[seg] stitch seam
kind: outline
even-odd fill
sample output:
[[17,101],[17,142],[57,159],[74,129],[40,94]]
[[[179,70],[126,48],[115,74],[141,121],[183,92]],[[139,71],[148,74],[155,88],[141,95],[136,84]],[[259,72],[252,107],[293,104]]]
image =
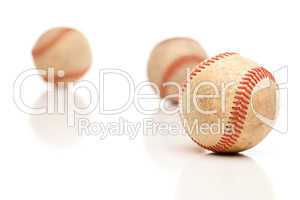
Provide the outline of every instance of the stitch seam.
[[[219,61],[233,55],[234,55],[238,54],[234,52],[224,52],[226,53],[222,53],[214,57],[210,58],[207,59],[203,61],[198,65],[195,67],[194,67],[189,76],[188,79],[190,79],[190,81],[201,72],[209,66],[217,61]],[[182,94],[185,90],[187,86],[187,80],[184,80],[181,85],[181,89],[179,94],[179,105],[182,105],[181,98],[182,98]],[[213,147],[204,145],[198,142],[192,137],[188,134],[187,134],[191,139],[193,141],[201,147],[209,150],[214,151],[214,149]],[[183,125],[184,125],[184,122],[183,115],[179,110],[179,113],[180,119]]]
[[[209,149],[215,152],[222,152],[226,151],[230,148],[236,143],[240,136],[243,130],[251,98],[251,94],[255,86],[259,82],[264,78],[268,78],[273,81],[275,80],[272,74],[268,71],[262,67],[256,67],[249,70],[244,76],[238,85],[243,85],[242,87],[238,87],[234,97],[237,101],[233,102],[232,110],[235,110],[230,112],[229,122],[227,123],[233,125],[234,132],[230,131],[222,135],[218,142],[214,145],[208,146],[208,150]],[[254,81],[256,84],[254,85],[249,82]],[[246,82],[245,81],[245,77],[250,79]]]
[[[230,113],[228,124],[226,127],[231,127],[232,131],[228,131],[224,133],[216,144],[212,145],[205,145],[198,142],[193,137],[188,134],[193,141],[197,144],[203,148],[216,152],[225,152],[235,144],[240,137],[243,130],[249,106],[252,92],[254,88],[261,80],[265,78],[269,78],[270,80],[275,81],[273,75],[268,71],[262,67],[254,67],[247,71],[241,79],[235,93],[232,109]],[[228,56],[236,54],[227,52],[216,56],[210,59],[204,61],[194,68],[190,74],[189,79],[191,80],[207,67],[219,60],[223,59]],[[185,90],[187,86],[187,79],[182,83],[182,87],[179,100],[181,101],[182,97],[182,94]],[[183,116],[180,112],[180,117],[183,123]],[[180,104],[183,102],[179,102]]]
[[[205,69],[209,66],[217,61],[219,61],[226,58],[226,57],[237,54],[238,53],[230,52],[227,52],[220,54],[216,56],[205,60],[198,65],[199,66],[194,67],[189,76],[188,79],[193,80],[194,77],[198,75],[201,71]],[[182,94],[185,90],[187,86],[187,80],[184,80],[181,86],[182,86],[181,90]]]

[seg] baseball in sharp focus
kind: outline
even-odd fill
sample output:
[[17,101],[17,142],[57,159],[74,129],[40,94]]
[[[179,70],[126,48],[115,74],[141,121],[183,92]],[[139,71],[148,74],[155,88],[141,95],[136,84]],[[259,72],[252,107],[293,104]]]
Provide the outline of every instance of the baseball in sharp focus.
[[273,76],[266,68],[247,58],[241,56],[237,53],[223,53],[211,58],[207,59],[194,68],[188,77],[183,83],[179,98],[180,104],[180,113],[184,127],[187,132],[193,141],[203,148],[216,152],[223,153],[234,153],[243,151],[252,148],[263,140],[271,130],[276,118],[278,107],[278,86]]

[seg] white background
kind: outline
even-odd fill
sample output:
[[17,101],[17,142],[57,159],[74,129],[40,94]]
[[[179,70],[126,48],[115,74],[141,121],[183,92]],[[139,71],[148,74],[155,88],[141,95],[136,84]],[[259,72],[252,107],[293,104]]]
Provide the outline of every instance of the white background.
[[[299,142],[300,138],[298,129],[299,111],[298,101],[299,87],[299,20],[300,16],[297,1],[264,1],[260,0],[244,1],[156,1],[60,1],[56,0],[48,1],[12,1],[2,1],[0,8],[0,26],[1,92],[0,105],[1,109],[0,158],[0,199],[52,199],[183,199],[299,199]],[[90,42],[93,52],[93,67],[84,78],[98,84],[98,70],[102,68],[117,68],[128,72],[136,83],[146,80],[146,65],[149,54],[154,45],[162,39],[175,36],[187,36],[199,40],[210,56],[225,51],[236,51],[261,63],[272,71],[284,65],[289,65],[288,89],[289,93],[289,107],[288,134],[282,134],[272,131],[262,143],[239,156],[216,156],[202,150],[185,137],[174,137],[167,136],[145,137],[142,130],[135,139],[131,140],[126,136],[112,136],[102,140],[95,136],[85,137],[77,137],[76,129],[66,128],[66,116],[57,114],[37,116],[30,116],[18,110],[13,101],[13,82],[21,72],[32,67],[31,49],[38,37],[49,28],[57,26],[68,26],[76,28],[84,33]],[[91,121],[116,121],[121,116],[132,122],[139,122],[145,117],[158,121],[178,121],[177,117],[160,114],[146,116],[140,115],[132,105],[127,112],[107,117],[94,112],[90,117]],[[37,78],[26,83],[24,87],[24,97],[27,104],[32,105],[43,102],[46,85],[41,79]],[[114,106],[126,96],[126,84],[115,76],[107,81],[105,87],[109,89],[105,97]],[[88,101],[85,95],[80,95],[79,100]],[[284,119],[278,122],[285,126],[287,122]]]

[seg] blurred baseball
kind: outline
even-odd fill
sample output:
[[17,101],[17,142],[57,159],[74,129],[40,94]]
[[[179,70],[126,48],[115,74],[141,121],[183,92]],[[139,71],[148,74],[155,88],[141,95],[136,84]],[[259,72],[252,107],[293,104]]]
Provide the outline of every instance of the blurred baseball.
[[169,82],[172,83],[176,83],[179,87],[182,82],[186,77],[188,67],[190,69],[204,60],[207,56],[204,50],[197,41],[189,38],[177,37],[179,38],[171,38],[163,41],[156,45],[152,51],[148,63],[148,76],[149,80],[155,84],[159,89],[161,98],[165,97],[177,103],[178,99],[179,88],[173,85],[163,85]]
[[38,69],[48,70],[49,68],[53,68],[54,72],[54,76],[49,80],[48,74],[49,75],[48,71],[43,77],[45,81],[64,82],[73,81],[78,79],[84,75],[88,70],[90,68],[92,59],[90,46],[87,40],[82,33],[76,30],[71,28],[60,27],[51,29],[46,32],[39,38],[34,47],[32,51],[33,60],[35,64]]

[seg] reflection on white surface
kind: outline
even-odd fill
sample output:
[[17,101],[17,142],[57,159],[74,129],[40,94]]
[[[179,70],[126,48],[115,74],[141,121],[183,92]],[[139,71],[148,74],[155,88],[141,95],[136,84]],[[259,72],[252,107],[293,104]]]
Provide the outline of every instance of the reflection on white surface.
[[[71,145],[79,142],[81,136],[79,136],[78,131],[78,120],[76,116],[74,126],[68,126],[68,117],[67,108],[71,110],[73,105],[68,105],[66,89],[62,88],[58,89],[56,87],[55,91],[60,90],[64,90],[59,92],[64,92],[65,96],[57,97],[57,92],[53,93],[52,92],[48,93],[46,92],[39,97],[35,103],[35,107],[47,106],[48,99],[48,95],[54,95],[55,99],[53,103],[55,106],[55,111],[51,113],[44,114],[38,115],[31,115],[30,121],[32,125],[33,129],[36,134],[37,138],[44,142],[54,145],[64,146],[67,145]],[[83,98],[75,93],[74,94],[74,98],[76,103],[75,105],[79,107],[81,106],[85,106],[85,102]],[[65,113],[58,112],[58,105],[61,109],[64,106]],[[80,117],[88,118],[89,116],[85,115]]]
[[189,162],[180,175],[179,180],[176,197],[177,200],[192,200],[196,199],[211,200],[273,200],[274,198],[271,184],[263,170],[250,158],[242,155],[228,156],[220,156],[213,154],[201,155]]
[[[188,160],[204,152],[204,150],[198,146],[193,142],[191,140],[187,135],[175,135],[173,131],[164,131],[153,128],[156,130],[150,130],[144,134],[144,142],[147,152],[152,159],[164,167],[176,169],[181,169]],[[153,122],[157,124],[166,123],[170,124],[173,123],[181,124],[178,114],[172,115],[168,115],[161,112],[152,116]]]

